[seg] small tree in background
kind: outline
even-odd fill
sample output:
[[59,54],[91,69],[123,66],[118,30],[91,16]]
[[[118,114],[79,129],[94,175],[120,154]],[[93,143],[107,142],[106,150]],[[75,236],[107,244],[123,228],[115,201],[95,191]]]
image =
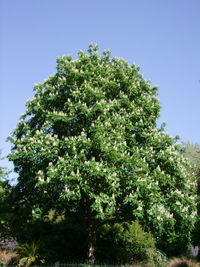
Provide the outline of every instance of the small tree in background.
[[194,226],[196,214],[195,193],[195,182],[188,177],[187,162],[179,156],[179,147],[175,144],[175,140],[156,126],[156,121],[159,115],[160,106],[157,97],[157,88],[150,85],[139,72],[139,68],[134,65],[129,65],[125,60],[111,57],[109,52],[103,52],[102,57],[97,54],[98,47],[91,45],[88,50],[88,54],[81,51],[78,54],[78,59],[74,60],[68,55],[57,59],[57,72],[44,82],[35,86],[35,95],[33,99],[28,101],[25,113],[21,118],[11,138],[14,147],[8,158],[14,162],[15,170],[19,176],[17,184],[13,193],[16,207],[15,211],[20,213],[25,223],[31,220],[44,217],[53,209],[66,216],[70,214],[78,214],[86,226],[88,239],[88,259],[94,263],[95,234],[98,224],[114,217],[116,221],[139,220],[146,229],[150,229],[157,239],[170,243],[180,240],[187,241]]
[[195,175],[196,179],[196,183],[197,189],[196,187],[197,199],[198,218],[197,220],[195,230],[193,236],[193,241],[196,245],[200,246],[200,237],[199,233],[200,223],[200,145],[196,143],[197,144],[194,144],[189,142],[185,142],[181,145],[183,145],[185,157],[187,158],[192,168],[192,173]]
[[182,145],[184,149],[184,154],[186,158],[187,158],[194,169],[195,170],[200,169],[200,145],[196,143],[195,144],[190,142],[183,142]]
[[196,143],[197,144],[194,144],[190,142],[183,142],[182,145],[184,149],[184,155],[188,160],[192,168],[193,176],[194,174],[197,178],[197,193],[200,194],[200,145]]

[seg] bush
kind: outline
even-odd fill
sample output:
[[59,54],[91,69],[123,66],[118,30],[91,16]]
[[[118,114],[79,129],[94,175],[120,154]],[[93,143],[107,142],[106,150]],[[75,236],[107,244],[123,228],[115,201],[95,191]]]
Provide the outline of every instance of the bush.
[[148,266],[151,267],[166,267],[167,263],[167,259],[166,255],[162,253],[162,252],[158,250],[153,248],[154,249],[147,249],[148,262]]
[[113,225],[109,224],[105,224],[101,227],[101,231],[99,234],[97,242],[97,260],[101,262],[108,262],[113,264],[120,263],[132,263],[132,262],[148,260],[148,249],[155,249],[155,242],[151,234],[152,233],[145,232],[137,221],[133,222],[115,223]]

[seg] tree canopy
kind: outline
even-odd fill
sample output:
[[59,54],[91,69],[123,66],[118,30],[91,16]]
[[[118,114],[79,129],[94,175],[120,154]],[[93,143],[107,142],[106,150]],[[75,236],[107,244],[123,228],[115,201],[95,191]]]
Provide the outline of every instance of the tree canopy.
[[[163,236],[171,243],[177,235],[188,240],[194,225],[196,213],[195,194],[195,181],[189,179],[187,162],[180,154],[180,150],[175,140],[156,125],[156,121],[159,116],[160,106],[157,96],[158,87],[152,87],[150,82],[145,80],[139,72],[139,67],[130,64],[123,59],[112,57],[109,51],[105,51],[100,57],[98,53],[98,47],[90,45],[87,53],[79,51],[78,58],[74,60],[69,56],[64,56],[57,59],[57,72],[42,83],[35,85],[35,97],[27,102],[26,110],[10,138],[13,144],[12,152],[8,158],[14,162],[15,170],[19,176],[15,191],[16,203],[20,203],[20,210],[23,210],[27,220],[34,220],[48,214],[52,209],[66,216],[70,214],[78,214],[88,225],[88,236],[92,235],[90,230],[99,222],[113,219],[117,221],[139,220],[144,226],[152,231],[155,237],[159,238]],[[89,247],[92,251],[92,241]]]

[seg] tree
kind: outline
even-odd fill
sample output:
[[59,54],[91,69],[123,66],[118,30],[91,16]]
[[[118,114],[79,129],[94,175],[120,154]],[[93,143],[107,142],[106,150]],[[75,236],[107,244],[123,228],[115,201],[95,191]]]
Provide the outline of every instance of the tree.
[[119,221],[128,220],[138,220],[158,238],[162,237],[171,242],[176,234],[187,240],[194,225],[196,210],[194,191],[195,185],[188,177],[187,170],[187,162],[179,156],[179,148],[174,139],[156,126],[156,120],[159,115],[160,106],[157,97],[157,88],[150,85],[139,72],[139,68],[134,65],[129,65],[125,60],[111,57],[110,52],[106,51],[100,57],[97,51],[99,47],[91,45],[88,50],[88,54],[80,51],[76,60],[68,56],[64,56],[57,59],[57,72],[42,83],[34,86],[35,94],[34,98],[28,101],[26,111],[20,120],[10,139],[13,144],[12,154],[8,158],[14,162],[15,170],[19,175],[18,182],[15,189],[15,202],[23,217],[25,222],[44,216],[53,209],[64,215],[71,214],[79,214],[87,226],[88,236],[88,257],[90,261],[94,262],[95,233],[98,223],[114,218]]
[[197,187],[196,190],[198,196],[197,199],[197,207],[198,215],[196,223],[196,226],[193,235],[193,242],[198,245],[200,245],[200,237],[199,233],[200,221],[200,145],[196,143],[196,144],[189,142],[184,142],[182,145],[184,149],[184,152],[185,156],[188,160],[192,168],[191,169],[192,173],[195,175],[196,187]]
[[[0,238],[5,237],[8,232],[8,218],[10,214],[9,213],[7,202],[8,194],[9,196],[10,187],[6,178],[7,178],[8,173],[5,167],[1,167],[0,165]],[[2,159],[1,157],[0,159]]]
[[200,168],[200,145],[196,143],[195,144],[190,142],[183,142],[182,145],[184,149],[184,154],[185,156],[189,161],[193,167],[193,168],[198,169]]
[[197,178],[197,191],[199,195],[200,193],[200,145],[196,143],[196,144],[189,142],[183,142],[182,145],[184,149],[184,155],[188,160],[192,168],[192,171]]

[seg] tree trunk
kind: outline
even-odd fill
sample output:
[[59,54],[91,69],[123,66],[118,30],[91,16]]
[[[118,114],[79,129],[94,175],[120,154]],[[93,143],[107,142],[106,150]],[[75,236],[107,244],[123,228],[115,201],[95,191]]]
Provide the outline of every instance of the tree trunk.
[[95,253],[96,237],[96,232],[92,224],[92,223],[88,225],[88,260],[89,264],[94,264],[95,262]]
[[88,250],[87,251],[87,257],[89,264],[94,264],[95,262],[95,255],[96,237],[96,231],[95,220],[92,214],[91,209],[91,204],[89,199],[87,195],[83,192],[82,193],[82,197],[80,213],[83,217],[86,225],[87,237]]

